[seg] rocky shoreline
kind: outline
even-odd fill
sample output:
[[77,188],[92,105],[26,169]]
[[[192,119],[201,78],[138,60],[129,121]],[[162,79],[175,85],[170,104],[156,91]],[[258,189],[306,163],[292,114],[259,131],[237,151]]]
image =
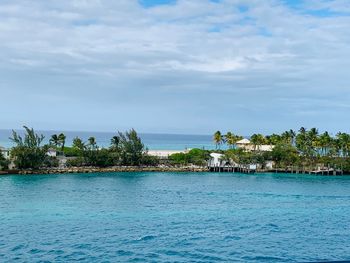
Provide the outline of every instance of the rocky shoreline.
[[151,167],[120,166],[116,167],[101,168],[95,167],[76,167],[56,169],[51,169],[29,170],[14,170],[4,171],[0,172],[0,175],[21,175],[42,174],[61,174],[84,173],[98,173],[121,172],[207,172],[209,171],[207,167],[191,166],[181,167],[159,166]]
[[[210,172],[210,169],[208,167],[196,166],[139,166],[117,166],[115,167],[100,168],[98,167],[81,167],[59,168],[49,168],[37,170],[14,170],[0,171],[0,176],[13,175],[28,175],[51,174],[65,174],[88,173],[102,173],[125,172],[193,172],[197,173],[204,172]],[[274,173],[293,174],[306,175],[312,173],[306,172],[298,172],[298,173],[282,169],[270,169],[260,170],[260,169],[254,172],[259,173]],[[322,176],[325,175],[332,176],[349,176],[350,172],[339,174],[340,173],[331,174],[313,174]]]

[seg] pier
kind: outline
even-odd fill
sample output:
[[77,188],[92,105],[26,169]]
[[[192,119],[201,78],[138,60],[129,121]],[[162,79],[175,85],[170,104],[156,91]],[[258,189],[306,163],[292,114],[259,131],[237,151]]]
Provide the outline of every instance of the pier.
[[342,169],[332,168],[318,168],[320,167],[313,169],[307,168],[293,167],[289,167],[286,169],[281,169],[277,168],[272,170],[269,170],[270,172],[279,173],[301,174],[318,175],[327,176],[331,176],[344,175],[344,171]]
[[244,173],[251,174],[256,172],[256,167],[242,166],[223,165],[211,166],[209,164],[208,169],[211,172],[219,172],[234,173],[238,172],[239,173]]

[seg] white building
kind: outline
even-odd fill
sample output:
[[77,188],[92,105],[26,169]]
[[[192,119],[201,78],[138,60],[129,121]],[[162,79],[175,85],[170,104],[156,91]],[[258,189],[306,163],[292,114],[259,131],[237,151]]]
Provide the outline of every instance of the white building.
[[0,146],[0,150],[2,154],[5,158],[6,159],[10,159],[10,150]]
[[266,169],[273,169],[274,166],[274,162],[272,161],[266,161],[265,166]]
[[251,141],[245,138],[237,142],[236,143],[237,148],[243,149],[247,151],[254,151],[254,150],[267,152],[268,151],[272,151],[274,147],[274,145],[258,145],[254,146],[251,142]]
[[51,157],[57,157],[57,150],[53,148],[49,148],[46,154]]
[[211,157],[208,162],[208,166],[213,167],[217,167],[224,166],[226,164],[226,160],[224,160],[224,156],[223,154],[215,153],[210,153],[210,157]]

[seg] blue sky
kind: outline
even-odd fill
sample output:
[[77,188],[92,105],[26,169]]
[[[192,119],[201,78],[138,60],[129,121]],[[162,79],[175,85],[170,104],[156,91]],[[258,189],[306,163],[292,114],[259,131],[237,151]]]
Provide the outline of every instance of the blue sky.
[[0,4],[0,114],[0,128],[18,128],[25,124],[40,129],[66,130],[107,131],[123,130],[133,127],[142,132],[211,134],[214,130],[231,131],[242,134],[279,132],[285,129],[316,126],[334,133],[340,130],[350,132],[350,125],[346,120],[350,113],[350,77],[348,71],[350,67],[350,1],[344,0],[249,0],[176,0],[76,0],[48,1],[3,0]]
[[159,5],[173,4],[176,3],[176,0],[140,0],[139,2],[142,6],[147,7],[153,7]]

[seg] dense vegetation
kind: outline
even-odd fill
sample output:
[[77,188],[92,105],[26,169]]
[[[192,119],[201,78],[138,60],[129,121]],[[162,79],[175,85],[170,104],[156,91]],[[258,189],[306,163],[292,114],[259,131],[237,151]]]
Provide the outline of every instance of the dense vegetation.
[[[83,142],[81,138],[74,138],[72,147],[65,147],[66,137],[63,133],[52,135],[48,144],[43,144],[44,136],[38,134],[32,129],[24,126],[25,134],[23,138],[14,130],[11,139],[15,145],[11,150],[11,157],[17,169],[35,169],[51,167],[58,167],[60,159],[66,159],[65,165],[70,166],[91,166],[98,167],[121,166],[119,165],[128,166],[153,165],[158,164],[158,159],[148,155],[147,150],[135,130],[131,130],[124,133],[118,132],[111,140],[111,144],[109,148],[100,148],[97,143],[94,137],[90,137],[87,142]],[[6,168],[7,164],[1,154],[0,159],[0,166]],[[47,155],[49,149],[57,151],[57,157]]]
[[193,149],[186,153],[176,153],[171,155],[169,159],[170,163],[176,165],[187,165],[192,164],[200,166],[205,166],[210,157],[210,151],[198,149]]
[[[254,134],[249,137],[251,149],[238,147],[237,142],[244,138],[229,132],[224,135],[219,131],[215,132],[213,139],[217,150],[193,149],[186,153],[177,153],[170,156],[168,160],[162,160],[163,163],[176,166],[191,165],[206,166],[212,152],[222,153],[225,161],[240,164],[257,164],[263,169],[268,161],[274,161],[274,167],[283,169],[292,168],[300,170],[310,170],[316,167],[323,167],[338,168],[350,173],[350,135],[345,133],[338,133],[333,137],[327,132],[319,133],[316,128],[309,129],[301,128],[298,132],[291,130],[278,134],[273,134],[265,136],[261,134]],[[28,127],[24,127],[25,133],[23,138],[14,131],[11,138],[15,145],[11,150],[11,159],[17,169],[35,169],[53,167],[61,165],[71,167],[82,167],[87,166],[100,167],[123,166],[139,166],[143,165],[152,166],[158,165],[160,161],[157,157],[149,156],[146,148],[135,130],[131,130],[124,133],[118,132],[111,139],[110,146],[102,149],[97,143],[95,137],[90,137],[86,142],[76,136],[70,147],[66,147],[66,136],[62,133],[52,135],[48,144],[44,144],[44,136],[36,133]],[[6,169],[9,163],[0,152],[0,169]],[[271,151],[262,151],[260,145],[268,145],[273,146]],[[47,152],[51,150],[57,151],[57,157],[50,157]]]
[[[228,160],[232,160],[239,163],[259,163],[262,167],[267,160],[271,160],[275,162],[275,167],[279,168],[296,167],[300,169],[311,169],[317,166],[323,166],[327,167],[340,168],[350,172],[350,134],[338,132],[335,136],[331,136],[328,132],[319,133],[315,127],[309,130],[303,127],[297,132],[292,130],[286,131],[281,134],[273,134],[265,136],[261,134],[254,134],[250,136],[250,141],[253,146],[254,151],[245,151],[241,149],[233,149],[232,145],[244,137],[235,135],[230,132],[225,135],[221,135],[219,131],[214,134],[213,139],[218,148],[225,143],[231,148],[223,153]],[[275,147],[269,152],[263,152],[258,150],[260,145],[272,145]]]
[[12,136],[10,139],[15,143],[15,147],[13,147],[11,151],[11,155],[17,168],[22,169],[37,169],[41,167],[48,166],[52,166],[55,162],[55,160],[47,155],[48,145],[41,146],[45,136],[36,134],[33,129],[29,129],[28,127],[24,126],[26,133],[23,138],[14,131]]
[[9,162],[3,155],[1,151],[0,152],[0,171],[8,168]]
[[101,148],[98,146],[94,137],[90,137],[86,144],[78,137],[73,140],[73,144],[71,148],[64,148],[64,153],[68,156],[73,156],[78,157],[68,161],[68,166],[95,166],[99,167],[120,166],[156,165],[159,161],[157,159],[147,154],[147,150],[134,129],[124,133],[118,132],[118,134],[111,139],[111,143],[109,149]]

